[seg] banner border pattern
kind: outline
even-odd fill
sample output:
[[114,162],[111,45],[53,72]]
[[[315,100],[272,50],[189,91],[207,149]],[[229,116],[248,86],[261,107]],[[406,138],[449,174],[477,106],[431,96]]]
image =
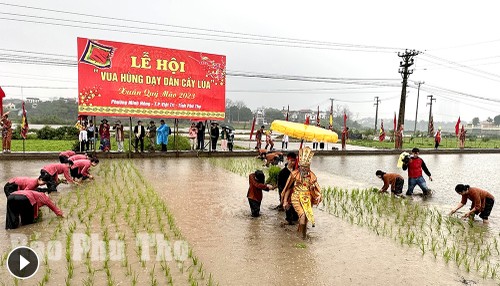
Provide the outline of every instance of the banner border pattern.
[[78,106],[78,112],[82,114],[88,113],[97,114],[106,114],[109,116],[130,116],[135,115],[147,117],[150,116],[157,117],[180,118],[198,118],[202,117],[224,119],[225,117],[225,112],[203,111],[180,110],[158,109],[135,108],[119,107],[88,106]]

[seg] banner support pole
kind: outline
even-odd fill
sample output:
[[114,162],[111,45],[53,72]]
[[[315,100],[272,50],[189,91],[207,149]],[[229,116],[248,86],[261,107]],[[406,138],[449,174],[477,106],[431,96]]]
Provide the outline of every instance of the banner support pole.
[[128,156],[126,157],[131,158],[132,149],[131,148],[131,143],[133,131],[132,128],[132,119],[133,118],[129,117],[129,130],[130,128],[129,135],[129,143],[128,141],[129,149]]

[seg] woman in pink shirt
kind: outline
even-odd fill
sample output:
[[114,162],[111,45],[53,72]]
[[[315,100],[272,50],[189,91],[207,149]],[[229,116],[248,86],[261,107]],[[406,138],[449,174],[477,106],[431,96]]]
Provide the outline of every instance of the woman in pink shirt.
[[72,179],[70,175],[70,168],[73,164],[73,162],[68,160],[66,163],[56,163],[47,165],[42,168],[40,172],[40,177],[47,183],[47,187],[53,191],[56,191],[57,185],[59,184],[59,180],[58,175],[63,174],[68,183],[76,183]]
[[68,151],[64,151],[59,154],[59,158],[61,163],[66,163],[69,157],[70,157],[76,154],[77,153],[71,150],[66,150]]
[[39,186],[44,185],[47,183],[40,177],[36,178],[22,177],[14,177],[8,181],[4,187],[4,191],[6,196],[8,197],[11,193],[20,190],[36,190]]
[[90,167],[92,167],[96,166],[99,162],[100,161],[96,158],[92,158],[89,160],[87,159],[74,161],[72,167],[71,165],[70,171],[71,177],[75,178],[76,179],[86,180],[88,178],[93,180],[93,176],[89,173]]
[[40,192],[29,190],[20,190],[22,191],[17,191],[10,194],[7,200],[6,229],[15,229],[22,225],[26,225],[34,223],[39,214],[39,208],[43,206],[48,206],[58,217],[63,217],[63,213],[51,200],[47,193]]

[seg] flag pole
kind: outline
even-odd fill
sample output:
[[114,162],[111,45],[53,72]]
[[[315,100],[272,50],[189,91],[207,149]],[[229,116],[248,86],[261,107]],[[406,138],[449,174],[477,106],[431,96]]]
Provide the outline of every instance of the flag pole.
[[[21,95],[23,103],[23,116],[25,116],[25,112],[24,99],[23,92],[23,88],[22,86],[20,87],[21,91]],[[22,136],[23,140],[23,154],[25,154],[25,138],[26,137]],[[27,137],[27,134],[26,135]]]

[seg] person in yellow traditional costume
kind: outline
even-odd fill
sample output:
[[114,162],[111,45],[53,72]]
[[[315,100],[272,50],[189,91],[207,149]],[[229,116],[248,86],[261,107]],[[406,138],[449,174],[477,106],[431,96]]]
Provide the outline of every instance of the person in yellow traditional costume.
[[284,209],[288,209],[291,204],[299,216],[299,223],[298,230],[304,239],[306,238],[307,228],[307,223],[309,220],[314,228],[315,225],[314,217],[311,206],[320,204],[322,198],[320,186],[318,184],[316,175],[310,170],[311,161],[314,154],[309,146],[299,150],[298,170],[295,170],[291,173],[284,189],[282,201]]

